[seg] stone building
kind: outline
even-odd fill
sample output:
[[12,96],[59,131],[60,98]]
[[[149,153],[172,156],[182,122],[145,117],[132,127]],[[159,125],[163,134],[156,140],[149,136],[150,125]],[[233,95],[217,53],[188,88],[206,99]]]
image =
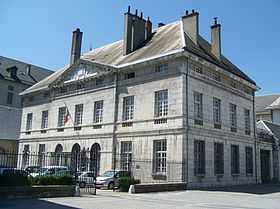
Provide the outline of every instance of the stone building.
[[124,39],[93,50],[81,55],[82,33],[78,28],[73,34],[71,57],[70,64],[58,70],[47,78],[27,89],[21,94],[24,98],[24,106],[20,139],[20,152],[52,153],[50,154],[82,152],[88,158],[79,169],[94,169],[98,174],[113,168],[130,169],[134,176],[144,182],[168,182],[183,181],[194,187],[255,183],[260,181],[259,160],[255,137],[254,95],[257,88],[256,83],[224,56],[221,52],[221,27],[216,18],[211,28],[211,42],[206,41],[199,33],[199,13],[195,11],[188,12],[178,21],[166,25],[162,24],[152,31],[152,23],[149,18],[145,19],[142,14],[132,13],[130,9],[124,15]]
[[262,120],[272,122],[278,124],[280,124],[280,97],[279,93],[274,95],[256,96],[256,117],[257,121]]
[[20,130],[22,107],[22,100],[19,93],[33,85],[48,76],[52,73],[52,71],[20,61],[5,57],[0,56],[0,119],[0,153],[10,151],[17,151],[17,147]]

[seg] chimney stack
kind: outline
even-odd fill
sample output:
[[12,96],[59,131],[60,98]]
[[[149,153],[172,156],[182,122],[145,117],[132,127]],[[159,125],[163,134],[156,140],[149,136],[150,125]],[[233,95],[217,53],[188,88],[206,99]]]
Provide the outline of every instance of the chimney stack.
[[146,21],[143,17],[143,13],[141,12],[139,17],[137,8],[135,11],[135,15],[130,12],[130,5],[127,12],[124,15],[125,22],[124,27],[124,36],[123,51],[123,55],[126,55],[134,51],[140,47],[145,41],[149,40],[152,34],[152,24],[148,17]]
[[214,54],[216,58],[220,60],[221,58],[221,25],[217,23],[217,17],[214,18],[214,23],[211,27],[211,52]]
[[79,61],[81,54],[81,50],[82,38],[83,34],[78,27],[75,31],[73,31],[72,41],[72,45],[71,54],[70,63],[71,65],[77,62],[78,59]]
[[182,17],[183,29],[184,31],[191,39],[196,45],[198,44],[199,28],[199,13],[194,10],[192,10],[192,13],[189,13],[187,9],[185,13],[186,14]]

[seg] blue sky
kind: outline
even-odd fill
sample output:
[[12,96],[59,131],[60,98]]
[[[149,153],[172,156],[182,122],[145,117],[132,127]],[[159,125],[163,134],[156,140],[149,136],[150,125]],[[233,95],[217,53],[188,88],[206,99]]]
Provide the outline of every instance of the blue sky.
[[170,23],[177,20],[183,15],[185,10],[194,9],[200,11],[200,34],[210,41],[210,27],[213,17],[218,16],[222,26],[222,52],[245,72],[254,79],[261,88],[258,94],[280,93],[280,11],[280,0],[274,0],[202,0],[129,0],[57,0],[1,0],[0,7],[0,55],[18,59],[54,70],[58,69],[69,62],[72,31],[79,26],[84,33],[83,44],[83,52],[88,51],[91,46],[94,48],[121,39],[123,34],[123,13],[127,10],[127,6],[131,5],[133,10],[137,9],[144,12],[144,16],[150,16],[155,27],[158,22]]

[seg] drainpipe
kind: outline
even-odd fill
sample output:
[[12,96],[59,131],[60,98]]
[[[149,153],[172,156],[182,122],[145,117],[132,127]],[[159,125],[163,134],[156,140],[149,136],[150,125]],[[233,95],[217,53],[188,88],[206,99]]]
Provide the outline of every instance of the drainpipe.
[[254,142],[255,150],[255,176],[256,184],[258,184],[258,177],[257,173],[258,175],[257,170],[258,170],[257,167],[258,169],[257,164],[257,152],[258,154],[257,147],[257,143],[256,128],[256,123],[255,108],[255,91],[253,94],[253,124],[254,132],[254,136],[255,144]]
[[186,135],[186,147],[187,145],[186,150],[186,183],[188,188],[189,166],[188,168],[189,163],[188,165],[189,155],[188,157],[189,151],[189,142],[188,138],[189,122],[189,117],[188,113],[189,109],[188,98],[188,89],[189,89],[188,85],[189,81],[188,83],[189,67],[189,60],[187,57],[187,63],[186,61],[187,66],[186,73],[186,125],[185,129]]
[[[114,84],[115,82],[114,95],[114,113],[113,130],[112,148],[113,160],[113,164],[114,182],[114,186],[115,188],[115,180],[116,166],[116,162],[117,146],[116,148],[117,143],[116,130],[117,130],[118,112],[118,105],[119,101],[118,96],[118,72],[116,69],[115,73]],[[114,188],[113,189],[114,192]]]

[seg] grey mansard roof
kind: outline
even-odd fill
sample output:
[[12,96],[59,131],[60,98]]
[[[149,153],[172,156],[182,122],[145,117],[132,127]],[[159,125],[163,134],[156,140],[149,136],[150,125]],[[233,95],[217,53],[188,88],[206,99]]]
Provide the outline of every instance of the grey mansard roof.
[[269,95],[261,96],[257,96],[255,100],[256,108],[256,112],[261,112],[269,110],[267,109],[272,109],[273,107],[278,106],[280,107],[280,94],[276,94],[274,95]]
[[[13,59],[1,56],[0,57],[0,78],[13,81],[21,82],[28,85],[32,85],[40,81],[48,76],[54,72],[44,68],[33,65],[31,65],[27,63]],[[13,67],[15,67],[18,69],[17,72],[17,79],[11,77],[11,73],[6,70]],[[27,66],[30,65],[31,69],[30,74],[27,73]]]
[[[112,66],[116,68],[120,68],[127,65],[170,54],[174,54],[179,52],[188,51],[200,57],[205,59],[214,64],[219,66],[225,70],[238,76],[255,85],[256,83],[227,59],[223,55],[221,61],[215,58],[215,57],[211,52],[211,45],[204,39],[200,35],[198,43],[198,46],[194,44],[190,38],[185,34],[183,33],[182,22],[178,21],[158,28],[154,30],[152,38],[141,47],[128,55],[123,55],[123,40],[118,41],[90,51],[81,56],[81,59]],[[26,90],[23,94],[27,94],[41,89],[46,88],[64,72],[68,66],[66,66],[46,79],[34,86]]]

